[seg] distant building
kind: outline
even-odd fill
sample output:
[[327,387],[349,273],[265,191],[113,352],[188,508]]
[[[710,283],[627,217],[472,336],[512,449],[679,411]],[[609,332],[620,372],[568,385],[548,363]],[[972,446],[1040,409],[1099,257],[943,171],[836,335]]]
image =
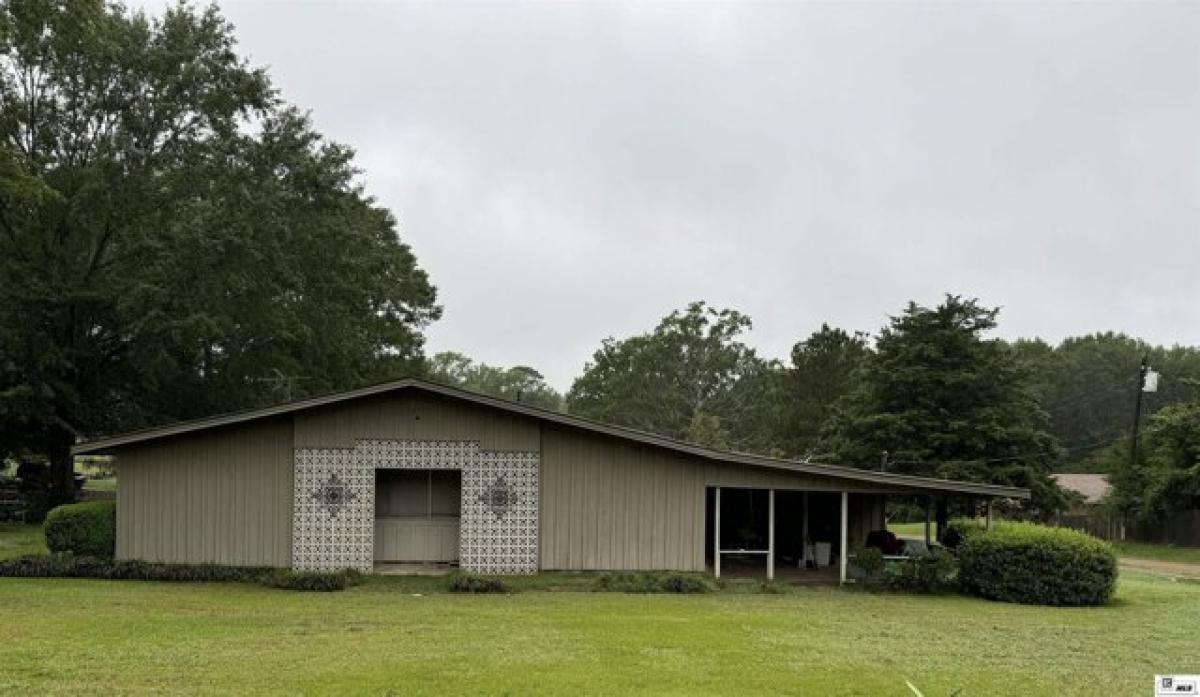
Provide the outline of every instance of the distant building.
[[1123,519],[1102,503],[1111,487],[1104,473],[1061,473],[1051,475],[1058,485],[1065,490],[1079,494],[1083,499],[1058,519],[1060,525],[1085,531],[1104,539],[1125,539],[1125,528]]

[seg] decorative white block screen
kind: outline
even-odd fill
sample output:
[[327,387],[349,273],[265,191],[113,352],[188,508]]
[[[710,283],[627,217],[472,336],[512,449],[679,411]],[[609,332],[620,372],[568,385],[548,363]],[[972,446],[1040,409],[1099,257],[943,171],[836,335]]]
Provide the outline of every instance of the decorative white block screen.
[[376,469],[453,469],[462,471],[460,565],[464,570],[492,574],[518,574],[538,571],[538,493],[539,455],[535,452],[483,452],[475,441],[419,441],[361,440],[351,449],[298,448],[295,454],[295,480],[293,519],[293,568],[300,570],[334,570],[348,568],[369,571],[373,566],[375,491]]

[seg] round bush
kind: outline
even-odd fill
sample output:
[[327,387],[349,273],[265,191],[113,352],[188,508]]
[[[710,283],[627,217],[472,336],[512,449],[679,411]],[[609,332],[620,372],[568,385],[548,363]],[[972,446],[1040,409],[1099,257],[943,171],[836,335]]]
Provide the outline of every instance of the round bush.
[[51,552],[69,552],[78,555],[107,558],[113,557],[115,552],[115,501],[95,501],[58,506],[47,514],[44,526],[46,545]]
[[1064,606],[1101,605],[1108,601],[1114,589],[1117,575],[1117,557],[1109,544],[1082,532],[1027,523],[1005,523],[988,531],[967,536],[959,549],[960,583],[965,591],[989,599],[1019,603]]

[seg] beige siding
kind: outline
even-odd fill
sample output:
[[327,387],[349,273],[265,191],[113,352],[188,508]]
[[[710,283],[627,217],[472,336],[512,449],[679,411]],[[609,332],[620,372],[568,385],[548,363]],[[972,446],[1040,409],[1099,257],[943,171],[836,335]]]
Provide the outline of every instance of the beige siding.
[[[821,476],[797,474],[716,463],[696,457],[548,424],[542,430],[541,508],[540,515],[540,561],[542,569],[599,570],[705,569],[705,488],[709,486],[767,488],[819,491],[841,491],[846,483]],[[850,539],[863,540],[867,531],[882,525],[882,498],[873,484],[851,484]]]
[[118,475],[117,558],[178,563],[213,563],[255,566],[290,566],[293,482],[292,423],[287,416],[184,436],[120,450],[116,458]]
[[406,394],[364,398],[356,401],[326,406],[295,414],[295,447],[353,447],[358,439],[431,440],[453,440],[478,441],[484,450],[507,451],[537,451],[539,447],[539,425],[534,418],[429,394]]

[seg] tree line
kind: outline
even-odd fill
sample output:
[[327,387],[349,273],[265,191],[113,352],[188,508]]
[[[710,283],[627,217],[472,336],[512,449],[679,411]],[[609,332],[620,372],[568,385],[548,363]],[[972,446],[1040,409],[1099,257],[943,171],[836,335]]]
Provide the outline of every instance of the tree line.
[[[993,337],[998,311],[957,295],[930,309],[911,302],[873,334],[822,325],[781,360],[765,359],[743,340],[752,320],[741,312],[697,302],[669,314],[644,334],[604,340],[566,394],[558,394],[533,367],[492,367],[455,352],[425,356],[424,329],[441,315],[435,288],[400,235],[394,217],[362,191],[351,150],[316,133],[305,113],[282,98],[265,72],[238,55],[232,28],[215,9],[178,5],[155,17],[98,0],[65,3],[6,0],[0,6],[0,460],[46,463],[54,496],[70,497],[71,445],[78,439],[286,400],[411,375],[712,447],[914,474],[972,479],[1031,487],[1038,512],[1054,511],[1065,502],[1047,474],[1062,469],[1112,469],[1130,510],[1163,511],[1188,475],[1195,491],[1194,413],[1200,352],[1191,347],[1158,347],[1112,332],[1072,338],[1053,346],[1038,340],[1003,341]],[[1164,378],[1159,392],[1148,395],[1148,441],[1132,471],[1114,453],[1130,424],[1139,362],[1145,355]]]

